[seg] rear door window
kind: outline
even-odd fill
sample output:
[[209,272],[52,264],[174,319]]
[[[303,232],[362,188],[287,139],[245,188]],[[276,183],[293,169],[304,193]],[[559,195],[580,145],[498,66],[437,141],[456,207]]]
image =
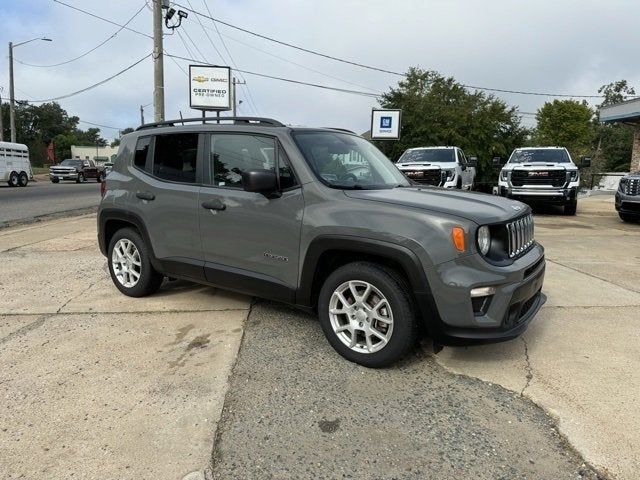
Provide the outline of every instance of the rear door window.
[[196,184],[196,169],[198,142],[198,133],[176,133],[176,134],[155,135],[154,155],[153,162],[153,175],[161,179],[175,182]]

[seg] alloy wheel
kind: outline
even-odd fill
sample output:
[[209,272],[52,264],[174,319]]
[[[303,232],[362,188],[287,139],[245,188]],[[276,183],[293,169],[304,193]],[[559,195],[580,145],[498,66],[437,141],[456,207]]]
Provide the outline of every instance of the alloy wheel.
[[140,254],[135,244],[126,238],[122,238],[114,245],[111,258],[113,272],[116,278],[121,285],[127,288],[132,288],[137,284],[140,278],[142,266]]
[[389,302],[379,289],[367,282],[358,280],[353,280],[344,283],[337,287],[330,298],[329,307],[329,317],[332,329],[338,338],[351,350],[361,353],[374,353],[384,348],[390,340],[393,330],[393,314]]

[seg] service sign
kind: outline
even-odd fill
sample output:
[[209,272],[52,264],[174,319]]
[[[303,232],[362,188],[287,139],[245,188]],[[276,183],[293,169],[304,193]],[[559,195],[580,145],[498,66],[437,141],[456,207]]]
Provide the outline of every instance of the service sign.
[[189,65],[190,91],[190,107],[194,109],[207,110],[231,110],[231,78],[230,67],[195,65]]
[[400,138],[401,120],[401,110],[385,109],[374,109],[372,112],[371,135],[371,139],[376,140],[396,140]]

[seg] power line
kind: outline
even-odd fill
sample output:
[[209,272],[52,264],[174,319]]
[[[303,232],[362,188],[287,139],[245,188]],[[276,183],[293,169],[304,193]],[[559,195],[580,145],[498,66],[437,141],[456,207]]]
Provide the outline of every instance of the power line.
[[114,38],[132,21],[137,17],[140,12],[144,9],[146,4],[143,4],[141,8],[123,25],[110,36],[101,43],[80,55],[76,57],[66,61],[58,63],[46,65],[42,65],[32,64],[14,58],[15,61],[26,66],[42,68],[55,67],[71,63],[86,56],[99,48]]
[[[247,95],[249,99],[250,104],[256,115],[258,114],[258,110],[249,86],[248,86],[245,78],[240,74],[241,80],[244,82],[240,84],[242,91],[246,90]],[[238,70],[238,67],[218,28],[217,27],[216,22],[212,20],[211,22],[213,25],[217,34],[234,67]],[[202,0],[205,7],[210,16],[212,16],[212,13],[206,1],[207,0]],[[191,5],[190,0],[188,0],[190,7]],[[199,15],[195,17],[199,19]],[[234,102],[236,101],[234,98]],[[204,25],[203,28],[204,31]]]
[[[196,18],[201,28],[205,34],[205,35],[216,52],[221,60],[226,63],[226,61],[223,56],[222,54],[212,40],[204,26],[199,16],[196,15]],[[186,0],[192,8],[193,8],[190,0]]]
[[[304,85],[329,90],[358,95],[373,98],[379,98],[381,95],[369,92],[346,89],[324,85],[311,83],[287,78],[274,76],[266,74],[244,70],[236,70],[242,73],[281,81],[296,84]],[[165,55],[179,59],[189,61],[198,62],[198,60],[171,54],[165,51]]]
[[109,126],[95,123],[78,119],[79,123],[82,123],[98,127],[115,130],[121,131],[119,130],[124,130],[124,128],[118,127]]
[[295,49],[311,54],[322,57],[341,62],[368,69],[399,76],[405,76],[405,74],[384,69],[363,64],[311,50],[264,35],[229,23],[197,11],[175,2],[175,5],[186,10],[191,12],[196,15],[211,19],[213,21],[254,36]]
[[195,56],[192,51],[187,42],[186,42],[179,29],[175,30],[174,31],[178,33],[178,37],[182,42],[188,55],[195,57]]
[[375,93],[375,90],[369,87],[340,78],[312,68],[277,55],[244,42],[225,34],[220,34],[227,38],[243,45],[249,48],[253,49],[262,53],[278,59],[284,62],[297,66],[301,68],[324,76],[330,78],[355,86],[369,90]]
[[[315,51],[286,42],[240,27],[187,7],[177,3],[175,5],[191,12],[196,15],[211,19],[213,21],[254,36],[285,46],[314,55],[367,69],[404,77],[406,77],[406,73],[397,72],[352,61]],[[554,97],[573,98],[603,98],[603,95],[584,95],[562,94],[505,89],[502,89],[461,84],[464,88],[501,93],[538,96]]]
[[83,93],[106,83],[124,73],[139,64],[152,55],[153,54],[148,54],[143,57],[127,67],[113,75],[101,81],[96,83],[77,91],[71,93],[56,97],[46,99],[38,100],[31,100],[32,103],[42,103],[64,99]]
[[[279,40],[229,23],[180,4],[175,3],[175,5],[188,11],[196,15],[211,19],[213,21],[254,36],[301,51],[314,55],[367,69],[381,72],[403,77],[407,77],[405,73],[397,72],[363,64],[315,51]],[[477,86],[473,85],[461,84],[465,88],[492,92],[525,95],[565,98],[587,98],[598,99],[605,97],[602,95],[585,95],[563,94],[504,89]],[[55,2],[117,26],[123,26],[115,22],[82,9],[65,3],[60,0],[52,0]],[[151,39],[152,36],[127,27],[126,29],[133,32]],[[640,95],[628,96],[634,98],[640,97]]]
[[101,20],[116,26],[122,27],[127,30],[140,35],[144,36],[153,40],[153,36],[147,34],[118,23],[98,15],[87,11],[69,4],[65,3],[60,0],[52,0],[55,2],[62,5],[90,16]]

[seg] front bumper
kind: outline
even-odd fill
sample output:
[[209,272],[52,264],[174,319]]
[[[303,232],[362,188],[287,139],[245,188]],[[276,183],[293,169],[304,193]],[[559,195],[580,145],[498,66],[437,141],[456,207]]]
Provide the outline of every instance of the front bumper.
[[511,198],[528,203],[541,203],[562,205],[573,202],[577,199],[577,185],[564,188],[538,188],[516,187],[508,186],[504,184],[499,184],[499,194],[504,197]]
[[615,195],[615,208],[617,212],[629,215],[636,216],[640,217],[640,196],[634,195],[629,195],[622,193],[618,190]]
[[58,173],[54,172],[50,172],[49,175],[50,179],[69,180],[75,180],[79,177],[77,172],[62,172]]
[[[444,345],[459,345],[496,342],[513,339],[523,332],[547,299],[542,292],[545,270],[544,248],[536,243],[530,251],[510,265],[500,267],[489,264],[478,254],[472,255],[440,265],[426,274],[431,288],[431,294],[418,295],[418,302],[425,317],[426,325],[430,335],[438,343]],[[474,310],[470,294],[471,290],[480,287],[494,287],[495,291],[482,311]]]

